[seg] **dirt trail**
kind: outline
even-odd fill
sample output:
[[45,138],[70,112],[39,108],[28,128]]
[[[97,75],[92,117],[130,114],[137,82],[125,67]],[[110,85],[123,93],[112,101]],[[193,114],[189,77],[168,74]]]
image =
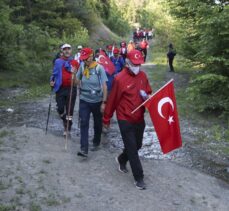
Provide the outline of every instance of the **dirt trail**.
[[[101,149],[96,152],[90,152],[88,160],[82,160],[76,156],[79,145],[79,131],[76,125],[77,105],[75,111],[72,139],[68,141],[68,150],[64,151],[64,140],[62,136],[62,125],[56,113],[54,99],[53,100],[49,131],[48,135],[44,134],[48,103],[48,97],[35,102],[25,103],[20,103],[13,108],[13,112],[6,112],[6,108],[1,110],[0,137],[0,210],[63,211],[135,211],[143,210],[148,211],[161,211],[165,210],[176,211],[201,211],[212,210],[221,211],[228,210],[229,204],[229,185],[223,181],[193,169],[190,155],[185,144],[183,148],[167,156],[162,155],[150,119],[146,117],[147,126],[144,138],[144,146],[140,153],[145,175],[145,180],[148,188],[144,191],[139,191],[134,187],[132,173],[122,174],[117,169],[117,165],[114,159],[119,154],[122,143],[116,121],[114,119],[109,135],[103,136]],[[184,134],[183,138],[185,142],[190,141],[192,131],[187,131],[188,121],[181,120],[181,124]],[[152,64],[148,64],[143,68],[152,69]],[[94,133],[90,129],[90,139]],[[152,136],[154,141],[152,144]]]
[[1,184],[0,197],[0,204],[16,205],[13,210],[33,210],[32,208],[40,206],[40,210],[87,211],[135,211],[144,210],[148,211],[172,210],[170,211],[185,210],[221,210],[219,211],[228,210],[229,202],[229,186],[217,179],[194,170],[187,169],[169,161],[162,161],[143,159],[143,165],[145,172],[145,180],[148,185],[147,191],[139,191],[134,187],[131,173],[125,174],[118,172],[114,158],[119,153],[119,149],[109,149],[104,143],[99,151],[90,153],[89,159],[87,161],[79,159],[76,155],[76,152],[79,147],[79,140],[72,140],[68,142],[68,151],[64,151],[64,141],[62,137],[51,134],[45,136],[43,130],[34,128],[20,127],[10,129],[10,134],[1,139],[0,166],[1,164],[0,177]]

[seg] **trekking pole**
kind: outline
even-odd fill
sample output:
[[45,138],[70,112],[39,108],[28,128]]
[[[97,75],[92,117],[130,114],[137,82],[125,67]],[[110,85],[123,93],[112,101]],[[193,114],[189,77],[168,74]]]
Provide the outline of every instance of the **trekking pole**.
[[68,135],[69,122],[69,118],[71,109],[72,97],[73,88],[74,80],[74,73],[72,73],[71,84],[70,92],[70,96],[68,106],[67,121],[67,126],[66,128],[67,132],[66,130],[65,145],[65,150],[67,150]]
[[47,136],[48,126],[49,120],[51,109],[51,105],[53,90],[53,88],[51,88],[51,94],[50,92],[49,102],[48,113],[46,125],[46,129],[45,133]]

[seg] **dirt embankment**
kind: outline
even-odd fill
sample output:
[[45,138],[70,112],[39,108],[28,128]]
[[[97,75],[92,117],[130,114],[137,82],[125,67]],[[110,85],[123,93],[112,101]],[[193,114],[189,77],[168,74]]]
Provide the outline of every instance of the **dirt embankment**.
[[105,47],[104,45],[113,44],[111,43],[121,39],[119,36],[114,33],[100,20],[98,20],[98,23],[90,27],[90,41],[89,46],[93,46],[98,48]]

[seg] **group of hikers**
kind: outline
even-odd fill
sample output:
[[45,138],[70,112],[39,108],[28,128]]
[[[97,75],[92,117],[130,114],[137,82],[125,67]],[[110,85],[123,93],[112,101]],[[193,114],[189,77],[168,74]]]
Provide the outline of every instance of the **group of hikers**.
[[134,30],[133,35],[133,40],[136,41],[134,42],[139,41],[143,39],[150,40],[154,37],[154,31],[156,30],[152,29],[151,30],[149,29],[144,29],[136,28],[138,29]]
[[[144,71],[141,70],[141,65],[146,61],[147,49],[149,45],[144,37],[141,42],[145,42],[146,51],[144,48],[140,49],[131,39],[127,46],[126,42],[121,42],[119,48],[114,44],[106,46],[106,50],[100,49],[94,51],[92,48],[77,46],[77,53],[73,56],[72,46],[66,43],[60,46],[60,51],[53,61],[53,71],[50,80],[50,85],[56,94],[57,111],[63,122],[64,132],[64,136],[68,135],[71,130],[73,122],[73,115],[77,94],[77,86],[79,89],[79,116],[80,138],[80,149],[78,153],[79,157],[87,158],[89,150],[94,151],[98,151],[101,141],[101,136],[103,127],[107,129],[110,127],[110,121],[115,111],[124,145],[123,151],[116,159],[119,171],[128,173],[127,164],[128,160],[135,180],[135,184],[138,189],[145,189],[143,169],[139,158],[138,151],[142,146],[143,136],[145,127],[144,114],[145,110],[143,106],[136,113],[130,114],[134,109],[148,98],[152,91],[149,81]],[[114,72],[111,76],[104,66],[98,63],[102,51],[116,67]],[[89,125],[91,112],[92,113],[94,122],[94,136],[92,145],[89,149]]]

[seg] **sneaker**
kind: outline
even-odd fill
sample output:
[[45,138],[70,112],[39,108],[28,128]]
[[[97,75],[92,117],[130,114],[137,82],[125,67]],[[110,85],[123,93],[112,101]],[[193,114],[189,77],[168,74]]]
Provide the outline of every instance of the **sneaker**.
[[92,151],[98,151],[99,149],[99,145],[94,145],[89,149]]
[[82,151],[80,151],[76,154],[81,157],[87,158],[88,157],[88,153],[85,153],[87,152],[80,150]]
[[128,173],[128,168],[127,170],[126,165],[120,163],[118,159],[118,157],[115,158],[115,159],[118,164],[119,164],[119,168],[118,168],[120,172],[124,173]]
[[137,189],[142,190],[146,189],[146,185],[143,180],[142,178],[141,180],[137,181],[135,181],[135,185]]

